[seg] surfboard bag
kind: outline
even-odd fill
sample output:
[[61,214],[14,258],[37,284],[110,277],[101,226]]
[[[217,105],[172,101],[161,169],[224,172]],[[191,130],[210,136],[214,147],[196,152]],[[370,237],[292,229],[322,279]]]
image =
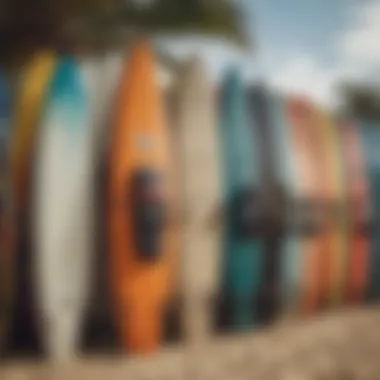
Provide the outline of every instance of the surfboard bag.
[[155,261],[159,258],[161,237],[164,229],[165,211],[165,206],[160,187],[160,174],[152,170],[141,170],[134,173],[132,177],[132,192],[131,190],[132,202],[133,230],[134,242],[139,254],[139,260],[148,262]]

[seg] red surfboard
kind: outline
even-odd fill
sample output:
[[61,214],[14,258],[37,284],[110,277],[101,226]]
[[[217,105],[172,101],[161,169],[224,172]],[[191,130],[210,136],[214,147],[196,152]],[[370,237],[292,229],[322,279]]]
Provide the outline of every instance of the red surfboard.
[[345,165],[344,169],[347,192],[347,197],[349,232],[349,241],[348,252],[347,273],[346,298],[348,302],[357,304],[364,300],[368,280],[370,245],[368,234],[368,227],[369,189],[363,153],[363,148],[355,123],[347,120],[341,123],[340,128],[340,137],[343,159]]

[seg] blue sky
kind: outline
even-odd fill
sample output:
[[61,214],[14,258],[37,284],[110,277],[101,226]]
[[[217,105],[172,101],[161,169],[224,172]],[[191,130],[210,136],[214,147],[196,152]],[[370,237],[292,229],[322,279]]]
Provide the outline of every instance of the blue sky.
[[238,64],[247,80],[263,78],[272,86],[285,93],[302,93],[323,104],[330,105],[337,103],[335,87],[342,79],[361,80],[368,80],[372,82],[374,78],[380,77],[380,40],[380,0],[239,0],[245,8],[245,18],[250,31],[257,43],[255,52],[242,51],[234,46],[220,40],[202,39],[196,37],[183,39],[171,43],[172,51],[179,56],[185,56],[192,53],[198,53],[204,57],[214,78],[218,79],[228,64]]
[[255,15],[256,26],[256,30],[252,30],[253,35],[257,35],[261,48],[269,47],[276,50],[280,54],[286,54],[287,51],[297,51],[301,50],[306,52],[313,53],[317,52],[323,58],[328,58],[329,52],[329,45],[332,36],[345,26],[347,10],[351,0],[320,0],[316,1],[310,0],[248,0],[246,3],[251,15]]
[[272,54],[274,53],[279,57],[285,58],[291,54],[299,52],[316,55],[323,61],[329,62],[333,57],[333,53],[330,42],[339,32],[345,28],[346,21],[350,0],[255,0],[247,1],[246,7],[250,10],[249,14],[255,18],[255,25],[252,29],[252,34],[256,36],[259,44],[258,49],[264,51],[269,50]]

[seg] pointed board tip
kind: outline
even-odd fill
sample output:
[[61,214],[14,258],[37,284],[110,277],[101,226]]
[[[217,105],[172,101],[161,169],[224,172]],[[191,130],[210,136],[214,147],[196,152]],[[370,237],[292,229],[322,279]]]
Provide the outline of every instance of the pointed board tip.
[[138,57],[142,59],[146,59],[148,58],[152,59],[154,56],[154,48],[152,44],[149,40],[141,38],[137,39],[132,43],[130,51],[130,55],[133,57]]

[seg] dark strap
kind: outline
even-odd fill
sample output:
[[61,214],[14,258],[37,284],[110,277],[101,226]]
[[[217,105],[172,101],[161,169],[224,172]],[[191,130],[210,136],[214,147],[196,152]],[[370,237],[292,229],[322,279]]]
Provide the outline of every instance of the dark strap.
[[161,178],[158,173],[148,170],[142,170],[134,173],[132,177],[131,200],[133,223],[133,233],[135,246],[138,253],[138,259],[142,261],[154,261],[158,259],[161,249],[160,244],[165,222],[165,207],[163,197],[161,192],[160,183]]

